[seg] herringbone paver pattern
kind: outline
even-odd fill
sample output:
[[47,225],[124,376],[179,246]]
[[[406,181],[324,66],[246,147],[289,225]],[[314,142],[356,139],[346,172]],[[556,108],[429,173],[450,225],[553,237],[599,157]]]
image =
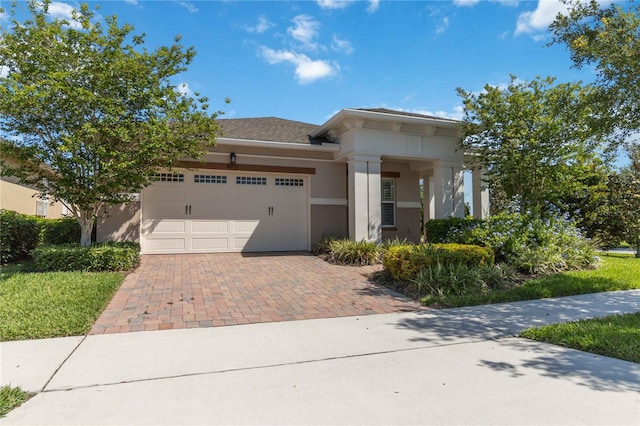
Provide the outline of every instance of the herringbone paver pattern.
[[243,324],[399,312],[423,309],[419,304],[385,288],[369,282],[366,276],[381,266],[353,267],[333,265],[308,254],[249,254],[225,253],[221,254],[158,255],[142,256],[141,265],[127,277],[110,303],[91,329],[90,334],[95,334],[234,325]]

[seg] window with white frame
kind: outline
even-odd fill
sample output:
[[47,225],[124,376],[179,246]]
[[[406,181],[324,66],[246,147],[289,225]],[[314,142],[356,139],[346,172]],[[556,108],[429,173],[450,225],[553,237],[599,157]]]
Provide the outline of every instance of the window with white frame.
[[396,226],[395,213],[395,205],[396,201],[395,190],[395,179],[391,178],[381,178],[381,205],[382,227],[391,227]]

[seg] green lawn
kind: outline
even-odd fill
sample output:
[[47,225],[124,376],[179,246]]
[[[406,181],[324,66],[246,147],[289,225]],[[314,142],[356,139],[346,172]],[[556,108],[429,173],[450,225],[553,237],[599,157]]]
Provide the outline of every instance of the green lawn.
[[32,395],[28,393],[23,391],[17,387],[4,386],[0,388],[0,417],[4,416],[10,411],[14,408],[19,406],[23,403],[27,401]]
[[640,260],[629,255],[615,254],[602,254],[602,267],[592,270],[572,271],[530,280],[516,287],[505,290],[492,291],[485,294],[474,294],[463,296],[425,297],[421,301],[428,306],[449,307],[458,307],[526,300],[530,300],[619,290],[640,289]]
[[12,265],[0,267],[0,341],[5,341],[81,335],[86,333],[106,306],[123,281],[124,277],[123,273],[103,272],[99,273],[67,272],[34,273],[28,271],[28,265]]
[[545,326],[526,330],[521,333],[521,337],[550,343],[583,351],[634,362],[640,364],[640,312],[633,314],[608,316],[608,317]]

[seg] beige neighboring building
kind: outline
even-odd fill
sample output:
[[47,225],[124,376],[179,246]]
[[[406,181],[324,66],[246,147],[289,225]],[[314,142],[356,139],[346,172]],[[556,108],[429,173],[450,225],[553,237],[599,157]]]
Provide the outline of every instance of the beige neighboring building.
[[2,176],[0,179],[0,209],[11,210],[22,214],[31,215],[54,219],[63,217],[69,213],[66,207],[60,202],[54,203],[48,200],[43,200],[37,197],[37,191],[25,186],[18,184],[18,180],[14,177]]
[[[143,190],[138,201],[110,209],[111,218],[98,223],[98,240],[139,240],[144,254],[228,252],[292,251],[310,250],[322,237],[348,237],[354,240],[380,241],[396,237],[420,242],[420,209],[425,208],[424,220],[464,215],[464,171],[469,165],[463,151],[459,150],[459,121],[383,109],[343,109],[321,126],[277,118],[220,119],[223,135],[201,161],[183,161],[179,169],[158,171],[156,182]],[[474,216],[483,217],[488,210],[488,192],[483,188],[480,171],[473,169]],[[420,181],[424,183],[421,197]]]

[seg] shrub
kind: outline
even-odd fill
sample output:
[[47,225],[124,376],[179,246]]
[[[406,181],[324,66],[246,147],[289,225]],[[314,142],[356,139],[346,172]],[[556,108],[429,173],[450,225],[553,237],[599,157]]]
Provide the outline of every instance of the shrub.
[[493,264],[494,258],[491,249],[485,247],[457,244],[424,244],[420,245],[391,246],[383,256],[383,265],[385,270],[395,279],[405,281],[409,281],[415,278],[419,271],[429,266],[433,266],[439,263],[443,265],[452,265],[463,264],[469,266],[476,266],[485,264],[489,265]]
[[454,218],[437,221],[442,223],[434,225],[436,229],[447,229],[445,241],[490,247],[495,254],[496,261],[508,263],[522,272],[532,274],[557,272],[569,269],[580,269],[597,265],[595,246],[588,240],[582,237],[576,226],[563,218],[536,219],[527,215],[513,214],[498,214],[484,221],[473,221]]
[[80,241],[81,233],[81,229],[79,224],[75,218],[71,217],[65,217],[67,218],[55,219],[39,219],[40,235],[39,233],[40,244],[49,245],[56,245],[77,243]]
[[444,264],[439,262],[421,269],[413,280],[411,281],[420,297],[431,296],[431,297],[462,296],[470,294],[480,294],[485,293],[490,289],[496,289],[503,288],[513,278],[513,271],[502,264],[490,265],[469,266],[462,263],[454,264]]
[[349,265],[370,265],[379,263],[382,251],[382,247],[377,242],[361,241],[354,241],[347,239],[342,239],[338,240],[329,240],[328,244],[327,261],[333,263]]
[[521,271],[527,273],[544,273],[557,272],[569,269],[580,269],[596,265],[595,248],[591,242],[580,235],[580,231],[570,222],[561,218],[535,219],[525,215],[513,214],[503,214],[492,217],[480,224],[463,232],[459,238],[463,241],[470,244],[482,244],[492,248],[497,260],[509,263]]
[[32,217],[7,210],[0,210],[0,263],[4,264],[22,259],[30,254],[36,246],[38,242],[38,225],[36,219]]
[[87,247],[81,247],[75,244],[41,246],[34,250],[34,264],[36,270],[41,271],[125,271],[134,268],[139,261],[140,247],[138,243],[124,242],[122,243],[102,243]]
[[451,217],[446,219],[436,219],[430,220],[425,223],[425,241],[429,243],[440,243],[461,242],[456,239],[456,236],[461,234],[465,231],[474,227],[484,221],[479,219]]

